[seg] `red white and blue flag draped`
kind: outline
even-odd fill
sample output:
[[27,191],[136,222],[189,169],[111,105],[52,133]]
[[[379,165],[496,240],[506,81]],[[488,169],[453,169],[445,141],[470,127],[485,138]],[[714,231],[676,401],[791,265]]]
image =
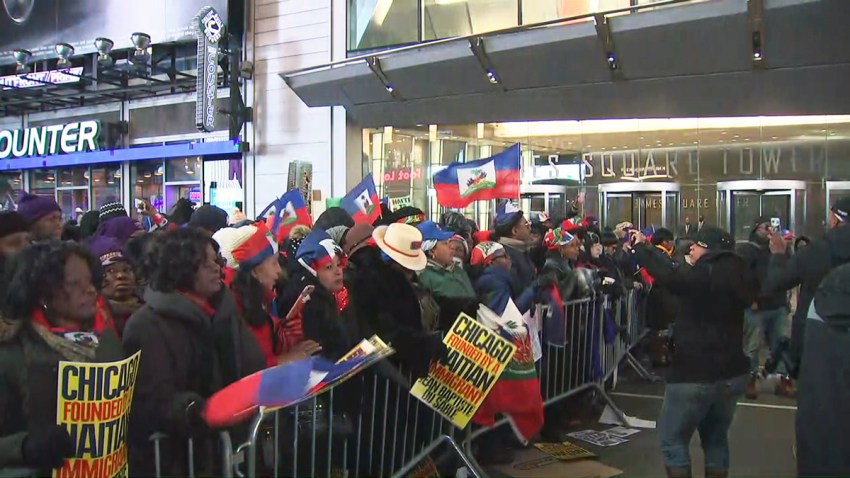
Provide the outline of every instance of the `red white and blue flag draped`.
[[444,169],[434,174],[433,179],[439,204],[445,207],[458,208],[463,208],[475,201],[482,200],[505,199],[519,199],[520,193],[521,144],[515,144],[506,150],[489,158],[464,163],[456,162],[451,164]]
[[[313,223],[305,201],[300,190],[296,189],[288,192],[271,202],[258,217],[265,220],[268,228],[275,236],[278,242],[282,242],[288,237],[291,230],[298,225],[304,225],[312,228]],[[274,217],[266,218],[266,214],[274,208],[275,213]]]
[[359,223],[363,222],[371,224],[375,223],[381,216],[381,202],[378,195],[372,174],[369,174],[356,186],[341,199],[341,207],[351,214],[355,222]]

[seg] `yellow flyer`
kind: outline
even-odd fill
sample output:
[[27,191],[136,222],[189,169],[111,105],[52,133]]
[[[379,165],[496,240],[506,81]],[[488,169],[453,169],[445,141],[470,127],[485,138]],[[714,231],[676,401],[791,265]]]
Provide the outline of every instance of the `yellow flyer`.
[[101,363],[60,362],[59,369],[57,412],[57,424],[64,426],[75,443],[76,457],[66,460],[62,468],[53,472],[54,478],[108,478],[128,476],[127,452],[126,442],[128,423],[141,351],[128,358],[119,362]]
[[488,394],[512,358],[517,347],[463,312],[458,318],[444,340],[449,352],[446,364],[433,363],[427,377],[417,380],[410,393],[461,429],[465,428]]

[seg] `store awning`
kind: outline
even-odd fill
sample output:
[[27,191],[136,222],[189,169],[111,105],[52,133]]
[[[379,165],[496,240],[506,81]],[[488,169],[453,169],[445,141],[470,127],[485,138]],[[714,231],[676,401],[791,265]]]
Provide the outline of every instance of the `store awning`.
[[[460,38],[409,47],[280,75],[308,107],[342,105],[363,127],[388,125],[445,124],[552,119],[581,119],[826,114],[844,114],[850,111],[850,48],[850,10],[846,0],[720,0],[675,6],[585,21],[468,38]],[[760,59],[754,58],[755,45],[760,45]],[[616,69],[609,68],[609,56],[617,65]]]

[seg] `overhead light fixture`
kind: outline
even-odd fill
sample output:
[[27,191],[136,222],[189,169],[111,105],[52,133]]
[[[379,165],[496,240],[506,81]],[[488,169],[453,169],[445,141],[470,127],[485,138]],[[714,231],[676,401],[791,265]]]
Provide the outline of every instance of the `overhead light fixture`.
[[151,37],[147,33],[137,32],[131,35],[131,41],[135,48],[135,50],[129,59],[129,62],[141,66],[145,66],[149,63],[150,57],[148,50],[151,44]]
[[57,43],[55,46],[55,51],[59,57],[59,61],[57,63],[57,68],[62,69],[71,68],[71,63],[70,58],[74,55],[75,51],[74,47],[67,43]]
[[15,60],[16,64],[16,74],[22,74],[29,73],[31,70],[27,64],[32,60],[32,54],[30,51],[22,49],[17,49],[13,51],[13,56]]
[[94,45],[98,54],[98,63],[103,65],[108,64],[112,64],[113,60],[110,54],[114,46],[114,42],[107,38],[99,37],[94,40]]

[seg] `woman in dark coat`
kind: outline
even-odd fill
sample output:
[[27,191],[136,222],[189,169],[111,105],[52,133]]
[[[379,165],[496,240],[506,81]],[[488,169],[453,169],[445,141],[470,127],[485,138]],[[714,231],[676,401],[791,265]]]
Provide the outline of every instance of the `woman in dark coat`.
[[207,427],[202,419],[205,400],[225,386],[264,367],[265,361],[256,340],[239,316],[232,294],[222,287],[222,268],[217,243],[204,232],[188,227],[165,232],[154,244],[152,248],[150,285],[145,294],[145,305],[130,317],[124,335],[124,348],[128,354],[142,351],[130,423],[130,473],[135,476],[151,476],[154,471],[153,448],[149,438],[154,432],[164,432],[171,440],[161,448],[162,472],[170,476],[188,476],[186,442],[189,437],[194,438],[196,470],[209,474],[215,461],[210,448],[217,438]]
[[73,243],[47,242],[34,245],[20,253],[8,266],[9,290],[3,308],[4,317],[0,322],[0,468],[20,466],[34,468],[49,476],[50,470],[61,467],[66,457],[74,456],[75,444],[64,428],[56,425],[58,366],[59,361],[92,362],[108,362],[123,359],[121,346],[112,324],[96,313],[98,292],[101,280],[99,263],[83,248]]

